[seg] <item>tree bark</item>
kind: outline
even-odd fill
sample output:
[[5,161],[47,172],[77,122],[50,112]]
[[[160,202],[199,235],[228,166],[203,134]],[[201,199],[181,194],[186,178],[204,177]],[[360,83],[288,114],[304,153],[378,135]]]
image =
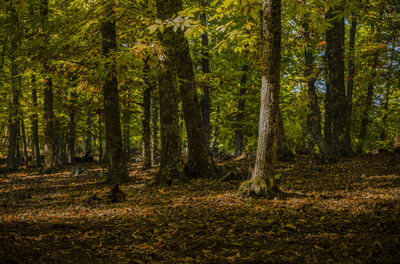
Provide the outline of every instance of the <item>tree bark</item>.
[[263,0],[263,21],[262,25],[263,35],[262,74],[262,84],[260,113],[258,142],[255,166],[251,179],[243,183],[239,189],[239,194],[246,197],[250,196],[254,196],[258,197],[262,196],[271,198],[277,195],[278,191],[278,179],[275,174],[277,137],[279,104],[280,78],[281,52],[281,0]]
[[33,142],[33,147],[35,155],[36,166],[39,167],[41,166],[40,148],[39,144],[38,123],[38,115],[37,113],[38,109],[37,94],[36,81],[36,77],[33,73],[31,77],[32,93],[32,100],[33,114],[31,120],[32,132],[31,130]]
[[242,70],[243,71],[240,83],[239,98],[238,104],[237,106],[238,108],[236,116],[235,131],[235,156],[239,156],[242,154],[243,148],[243,130],[242,123],[244,118],[245,104],[245,97],[247,90],[246,86],[247,80],[247,73],[249,69],[248,65],[243,65]]
[[347,89],[347,102],[346,125],[346,129],[345,138],[344,142],[347,154],[351,154],[353,151],[351,147],[351,127],[352,119],[351,121],[352,111],[352,104],[354,84],[355,72],[356,69],[355,64],[355,45],[357,29],[357,17],[353,12],[350,31],[349,48],[348,74]]
[[123,152],[122,143],[120,117],[119,94],[116,67],[111,57],[111,52],[117,49],[116,36],[115,20],[114,3],[112,3],[109,9],[112,10],[107,18],[101,24],[103,56],[109,61],[106,65],[108,72],[103,88],[105,126],[108,157],[108,166],[107,181],[110,183],[119,183],[128,181],[128,173]]
[[[159,73],[159,87],[160,109],[161,131],[161,165],[160,172],[157,179],[158,183],[162,184],[169,183],[174,179],[181,181],[185,179],[183,171],[183,163],[181,155],[181,140],[179,130],[178,97],[176,70],[174,58],[175,40],[175,34],[172,28],[166,28],[163,33],[158,34],[160,41],[164,48],[164,60],[162,64],[163,69]],[[176,7],[176,0],[156,0],[157,10],[157,17],[163,21],[172,18]]]
[[330,8],[326,14],[326,18],[333,26],[326,31],[326,39],[327,45],[326,50],[327,68],[328,70],[326,83],[327,85],[327,98],[330,106],[326,109],[327,117],[326,127],[330,136],[328,145],[330,146],[330,151],[333,156],[338,157],[346,155],[345,140],[345,132],[347,105],[348,103],[345,92],[344,73],[345,69],[344,62],[344,18],[340,18],[337,14],[339,12],[343,12],[344,7],[340,4]]
[[142,138],[143,160],[144,160],[143,165],[143,169],[147,169],[151,168],[151,128],[150,124],[151,108],[151,97],[152,87],[150,77],[150,71],[149,66],[147,58],[144,63],[145,63],[144,68],[144,75],[145,81],[143,89],[143,95],[142,118]]

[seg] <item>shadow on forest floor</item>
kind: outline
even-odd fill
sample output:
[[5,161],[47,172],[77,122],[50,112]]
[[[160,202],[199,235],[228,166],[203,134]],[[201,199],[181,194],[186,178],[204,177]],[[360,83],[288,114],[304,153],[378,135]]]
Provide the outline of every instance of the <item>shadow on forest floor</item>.
[[[308,156],[298,156],[293,163],[280,163],[279,172],[282,176],[282,190],[290,196],[286,200],[244,199],[238,198],[235,193],[241,181],[222,182],[218,180],[196,179],[188,183],[156,188],[148,186],[157,170],[140,170],[140,164],[131,164],[131,182],[121,187],[127,195],[127,202],[111,204],[105,198],[109,190],[100,176],[100,167],[90,164],[85,165],[90,173],[74,177],[70,176],[69,170],[49,175],[40,175],[32,171],[0,176],[0,263],[197,263],[266,263],[277,262],[302,263],[307,262],[360,263],[373,262],[384,263],[397,262],[400,258],[400,166],[393,156],[382,154],[344,160],[335,164],[317,164]],[[240,168],[249,162],[236,160],[227,163]]]

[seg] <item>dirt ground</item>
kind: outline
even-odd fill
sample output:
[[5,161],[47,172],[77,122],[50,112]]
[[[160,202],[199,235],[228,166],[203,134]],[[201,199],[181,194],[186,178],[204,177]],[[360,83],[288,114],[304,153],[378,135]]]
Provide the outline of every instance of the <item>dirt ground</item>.
[[[278,173],[282,174],[281,189],[289,196],[285,199],[275,200],[238,198],[236,192],[241,180],[220,181],[219,176],[214,179],[195,179],[187,183],[161,187],[150,187],[157,169],[142,171],[138,163],[130,163],[130,174],[132,181],[120,188],[127,194],[126,202],[110,203],[107,198],[109,188],[104,182],[103,168],[95,164],[79,164],[89,171],[75,177],[70,175],[70,166],[57,173],[43,175],[34,170],[0,175],[0,263],[400,263],[400,158],[386,153],[342,160],[334,164],[325,164],[308,156],[297,156],[293,162],[280,162]],[[245,160],[235,160],[224,163],[229,167],[245,172],[249,162]]]

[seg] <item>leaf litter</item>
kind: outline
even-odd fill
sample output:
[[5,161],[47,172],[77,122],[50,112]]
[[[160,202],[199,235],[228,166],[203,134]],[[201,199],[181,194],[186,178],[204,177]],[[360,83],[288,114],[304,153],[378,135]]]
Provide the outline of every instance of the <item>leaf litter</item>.
[[[288,196],[284,199],[269,200],[261,199],[241,199],[236,194],[240,180],[222,181],[218,179],[194,179],[188,183],[159,187],[149,187],[158,170],[140,170],[140,164],[130,164],[132,181],[120,187],[127,196],[125,202],[111,203],[106,199],[109,188],[104,182],[100,166],[93,164],[84,164],[88,173],[77,176],[70,176],[70,167],[57,173],[42,175],[33,170],[4,175],[0,179],[0,263],[269,263],[273,262],[286,263],[394,263],[400,259],[400,163],[395,163],[389,153],[346,159],[334,164],[324,164],[313,160],[311,156],[299,156],[292,162],[280,162],[278,171],[282,176],[282,189]],[[233,167],[245,171],[250,161],[244,160],[234,160],[223,163],[228,167]]]

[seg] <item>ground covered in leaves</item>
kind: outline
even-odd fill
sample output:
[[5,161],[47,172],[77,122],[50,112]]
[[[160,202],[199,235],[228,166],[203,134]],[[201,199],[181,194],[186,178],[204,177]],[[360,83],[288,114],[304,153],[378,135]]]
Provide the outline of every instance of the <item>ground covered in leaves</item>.
[[[152,187],[148,184],[153,180],[156,170],[141,171],[140,164],[132,163],[130,167],[132,182],[120,188],[128,195],[125,202],[111,203],[106,199],[109,187],[105,185],[101,166],[85,163],[88,172],[77,176],[70,176],[70,168],[53,174],[42,175],[38,172],[32,171],[0,175],[0,263],[275,263],[392,263],[400,261],[400,165],[398,157],[387,154],[348,159],[335,164],[325,164],[308,156],[296,157],[293,162],[280,163],[279,173],[283,175],[281,189],[289,195],[285,200],[246,199],[238,198],[236,194],[240,180],[222,181],[218,179],[196,179],[191,182],[164,187]],[[237,168],[243,172],[250,162],[244,160],[227,161],[227,168]]]

